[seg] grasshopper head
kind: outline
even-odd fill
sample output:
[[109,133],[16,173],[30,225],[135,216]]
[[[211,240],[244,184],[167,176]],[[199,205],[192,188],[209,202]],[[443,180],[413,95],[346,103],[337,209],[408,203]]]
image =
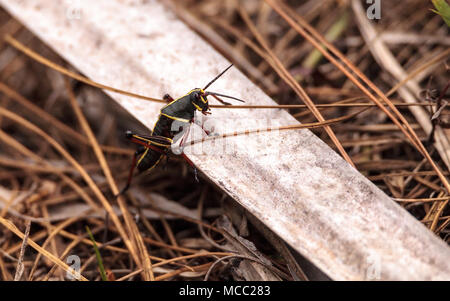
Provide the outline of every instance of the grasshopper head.
[[209,111],[209,104],[207,98],[207,96],[204,90],[199,88],[197,88],[189,92],[190,98],[191,98],[191,102],[194,106],[196,109],[205,114]]

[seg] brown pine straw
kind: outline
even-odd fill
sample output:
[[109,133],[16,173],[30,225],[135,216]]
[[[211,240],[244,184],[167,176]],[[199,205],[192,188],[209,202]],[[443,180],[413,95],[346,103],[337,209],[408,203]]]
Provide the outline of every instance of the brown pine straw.
[[[450,192],[450,184],[440,169],[431,157],[415,132],[404,117],[384,94],[355,66],[336,48],[302,18],[282,2],[274,0],[265,0],[286,22],[313,45],[331,62],[340,70],[362,91],[374,102],[378,105],[381,110],[386,113],[389,117],[401,130],[415,146],[418,150],[429,162],[432,167],[436,172],[449,194]],[[357,78],[331,55],[328,50],[336,56],[383,100],[395,114],[395,116],[385,108],[385,106],[366,88],[361,84]]]
[[[0,81],[0,92],[7,96],[21,105],[28,110],[35,114],[35,116],[39,116],[40,120],[45,120],[54,127],[61,131],[65,135],[61,135],[62,138],[70,142],[74,139],[84,144],[89,145],[90,142],[82,135],[53,116],[33,103],[33,102],[24,97],[8,86],[4,83]],[[101,149],[107,152],[112,153],[128,155],[133,153],[133,151],[110,146],[106,146],[102,145]]]
[[[29,237],[27,241],[30,246],[43,255],[55,264],[60,267],[65,271],[70,273],[72,270],[69,266],[60,260],[60,259],[43,248],[36,243],[30,238]],[[1,217],[0,218],[0,224],[4,225],[5,227],[16,235],[23,240],[25,236],[25,234],[23,233],[10,221]],[[84,281],[88,281],[85,277],[80,274],[80,280]]]
[[249,260],[260,264],[270,270],[276,274],[280,276],[284,276],[282,277],[286,279],[290,278],[284,273],[281,275],[279,270],[269,265],[264,263],[260,260],[259,259],[247,256],[235,254],[232,255],[226,256],[219,259],[212,264],[208,270],[204,278],[204,281],[207,281],[209,278],[209,276],[216,265],[221,262],[228,259],[235,258],[239,258]]
[[[71,243],[69,244],[59,257],[61,260],[67,256],[71,250],[86,238],[88,234],[87,233],[83,236],[75,236]],[[56,269],[56,265],[54,265],[43,278],[42,281],[48,281],[51,276]],[[101,230],[102,230],[103,227],[96,227],[98,228],[92,230],[92,233],[95,233]],[[90,239],[89,241],[93,246],[93,243]]]
[[[0,81],[0,91],[7,95],[31,111],[49,121],[62,131],[72,137],[85,144],[90,144],[87,139],[40,108],[35,105],[31,102]],[[34,59],[38,58],[38,62],[42,63],[50,68],[74,79],[78,80],[80,79],[72,74],[74,73],[61,66],[54,63],[39,55],[16,40],[9,35],[5,40],[20,51]],[[308,108],[308,105],[296,104],[298,105],[210,105],[211,108],[228,109],[292,109],[297,108],[301,109]],[[373,107],[377,104],[367,103],[349,103],[347,104],[315,104],[316,108],[339,107]],[[112,153],[125,154],[129,155],[133,151],[103,145],[100,147],[104,150]],[[448,53],[445,52],[416,70],[411,76],[412,77],[416,75],[425,69],[430,65],[442,59],[443,55]],[[245,43],[267,60],[271,61],[270,57],[264,54],[260,48],[247,39],[243,39]],[[395,106],[403,107],[416,106],[430,106],[430,104],[422,103],[394,103]],[[392,94],[411,77],[407,77],[396,85],[388,94]],[[91,80],[88,82],[83,82],[98,88],[99,84]],[[134,95],[131,97],[142,99],[140,96]],[[125,93],[132,94],[131,92],[123,91]],[[65,69],[65,72],[60,71]],[[228,27],[226,30],[230,30]],[[143,100],[149,100],[145,98]],[[235,32],[230,33],[235,34]]]
[[427,198],[410,199],[406,198],[394,198],[392,199],[398,202],[428,202],[441,201],[445,201],[450,199],[450,196],[445,196],[445,197]]
[[[244,36],[235,28],[227,23],[217,19],[212,19],[211,21],[233,36],[237,39],[241,41],[255,52],[262,58],[266,60],[266,62],[274,68],[273,63],[270,57],[259,47],[249,39]],[[450,53],[450,49],[449,49],[437,55],[432,59],[417,68],[408,74],[404,79],[400,81],[392,88],[385,95],[389,97],[394,94],[398,89],[404,85],[410,80],[415,77],[429,67],[439,62],[447,57]],[[237,105],[236,108],[241,108],[239,107],[248,108],[281,108],[287,106],[286,108],[302,108],[306,105],[287,105],[264,107],[266,106],[245,106]],[[230,106],[216,105],[212,105],[211,107],[219,108],[223,107],[226,108],[230,108]],[[334,104],[316,104],[317,107],[332,105]],[[334,90],[332,94],[336,94],[339,92]],[[379,106],[379,104],[374,103],[373,106]],[[420,103],[420,105],[428,106],[426,104]],[[319,91],[314,94],[319,94],[322,92]],[[384,106],[388,106],[390,104],[383,104]],[[401,103],[402,106],[407,103]],[[309,88],[310,91],[314,88]],[[392,103],[396,106],[398,104]]]
[[189,259],[201,257],[213,257],[226,256],[235,255],[234,253],[228,252],[208,252],[200,251],[199,253],[188,255],[178,257],[165,260],[155,264],[154,266],[156,267],[164,265],[170,263],[187,259]]
[[[92,246],[94,242],[87,238],[87,234],[82,236],[72,235],[74,234],[68,235],[64,235],[64,233],[60,233],[61,235],[69,238],[73,240],[66,248],[60,256],[60,259],[64,258],[68,255],[70,251],[80,243],[83,243]],[[113,251],[124,253],[129,253],[127,250],[101,243],[96,241],[97,246],[101,249],[107,249]],[[46,281],[50,278],[56,267],[57,266],[53,266],[47,274],[41,281]],[[95,234],[101,230],[105,227],[103,225],[95,228],[91,232]],[[151,259],[160,262],[165,261],[166,259],[153,256],[150,256]],[[141,268],[137,274],[143,272]]]
[[[12,137],[5,133],[4,131],[0,130],[0,138],[3,143],[7,144],[15,149],[20,153],[42,164],[47,167],[51,167],[51,164],[44,159],[33,152],[24,146]],[[84,190],[74,181],[69,177],[64,174],[61,170],[54,170],[53,172],[56,174],[72,188],[77,192],[77,196],[80,196],[94,211],[98,211],[101,209]],[[4,213],[9,207],[5,207],[0,215],[4,217]]]
[[[309,96],[296,80],[292,76],[287,70],[282,63],[270,48],[265,39],[261,35],[258,31],[245,10],[241,7],[243,6],[237,5],[239,13],[255,37],[265,50],[272,60],[274,64],[275,70],[285,81],[292,88],[308,107],[309,109],[317,119],[320,122],[326,121],[325,120],[322,115],[313,102]],[[353,162],[336,136],[332,130],[329,126],[323,127],[343,157],[350,165],[355,166]]]
[[[42,245],[42,248],[46,248],[48,244],[52,241],[53,237],[54,237],[59,234],[60,231],[68,226],[73,223],[78,221],[80,217],[72,217],[62,222],[56,227],[52,228],[51,233],[49,230],[49,234],[46,239]],[[42,254],[40,252],[36,257],[34,261],[33,265],[28,277],[28,281],[32,281],[33,279],[34,274],[36,270],[40,259]]]
[[[133,195],[134,194],[128,194],[129,199],[136,208],[138,212],[140,220],[141,220],[144,226],[151,234],[156,240],[149,239],[153,242],[156,242],[164,245],[167,246],[166,249],[169,255],[173,257],[176,257],[175,249],[179,250],[184,248],[182,248],[177,246],[170,245],[165,243],[163,238],[158,233],[158,232],[147,219],[144,215],[140,207],[139,203]],[[148,238],[144,238],[144,241],[148,242],[149,244]]]
[[320,122],[310,123],[296,124],[284,126],[262,129],[247,130],[243,131],[236,132],[223,134],[218,136],[211,136],[191,141],[186,143],[186,146],[190,146],[196,144],[214,140],[232,137],[246,135],[255,133],[272,132],[287,130],[292,130],[318,128],[335,124],[351,119],[369,109],[370,108],[365,108],[355,113],[336,118],[327,120]]
[[140,266],[140,260],[135,248],[128,237],[118,217],[109,203],[101,191],[83,167],[60,145],[51,137],[39,128],[18,115],[4,108],[0,108],[0,115],[8,118],[14,121],[33,132],[47,141],[52,146],[71,164],[76,168],[82,177],[92,190],[110,216],[125,244],[129,250],[131,255],[138,266]]
[[[307,105],[210,105],[209,107],[213,108],[240,109],[297,109],[295,108],[303,109],[308,108]],[[330,108],[349,107],[353,108],[354,107],[375,107],[378,105],[371,103],[332,103],[328,104],[314,104],[318,108]],[[397,107],[408,107],[413,106],[426,107],[430,107],[430,103],[403,103],[397,102],[393,104]],[[356,97],[359,99],[362,97]]]
[[[32,103],[4,84],[0,82],[0,91],[22,104],[28,109],[43,117],[45,119],[54,123],[57,128],[85,144],[89,143],[86,138],[75,131]],[[20,51],[34,59],[40,58],[37,61],[52,69],[70,77],[78,80],[78,76],[73,76],[74,73],[63,67],[54,63],[34,52],[12,37],[7,35],[6,41]],[[438,62],[450,54],[450,49],[438,55],[412,72],[404,79],[396,84],[386,95],[389,96],[396,92],[404,84],[430,66]],[[230,25],[215,20],[221,27],[236,37],[240,39],[248,46],[264,59],[275,69],[276,68],[270,56],[266,55],[259,47],[250,40],[242,36]],[[210,105],[211,108],[236,109],[281,109],[308,108],[308,105],[296,104],[298,105]],[[339,107],[374,107],[379,105],[370,103],[356,103],[340,104],[315,104],[316,108]],[[126,150],[109,146],[102,146],[100,147],[107,152],[122,154],[132,154],[132,150]],[[422,103],[392,103],[393,105],[401,107],[418,106],[430,106],[430,104]],[[131,92],[123,91],[127,95],[141,99],[148,100],[145,96],[143,99],[140,95],[135,95]],[[90,80],[87,82],[83,82],[98,88],[100,84]],[[387,107],[390,104],[382,104]],[[355,97],[358,99],[362,97]]]
[[[87,135],[93,149],[106,177],[109,184],[110,188],[114,195],[119,194],[119,190],[116,184],[104,155],[91,129],[78,104],[74,94],[66,77],[65,82],[71,105],[86,135]],[[123,214],[126,225],[131,236],[133,238],[131,242],[134,244],[134,248],[138,251],[139,258],[139,266],[143,268],[143,277],[145,281],[154,280],[154,277],[150,259],[147,249],[144,243],[140,232],[137,226],[127,208],[123,196],[120,196],[116,199]]]
[[[158,281],[166,280],[167,279],[178,275],[184,272],[198,272],[207,271],[207,269],[214,263],[207,263],[202,265],[194,266],[187,266],[169,273],[159,276],[156,277],[155,280]],[[117,281],[124,281],[135,275],[139,274],[142,270],[137,270],[121,278],[117,279]]]
[[[234,253],[226,252],[205,252],[201,251],[201,252],[195,254],[182,256],[161,261],[153,265],[153,267],[157,267],[161,266],[178,261],[183,261],[181,260],[203,257],[219,257],[226,258],[240,256]],[[207,270],[203,267],[209,267],[214,263],[207,263],[207,264],[191,267],[193,266],[186,266],[180,269],[173,272],[156,277],[156,280],[163,280],[176,275],[183,272],[187,271],[191,271],[193,272],[201,270]],[[127,279],[132,276],[139,274],[142,270],[137,270],[117,280],[119,281],[123,281]],[[245,257],[246,259],[250,259],[254,260],[255,259]]]
[[110,91],[128,96],[142,99],[155,102],[166,103],[166,101],[161,99],[153,98],[125,91],[118,89],[105,85],[97,83],[87,78],[76,73],[70,71],[38,55],[20,43],[16,40],[10,35],[6,33],[4,40],[16,48],[20,50],[35,60],[47,66],[52,69],[57,71],[65,75],[78,80],[79,81],[92,86]]
[[20,251],[19,258],[17,264],[16,272],[14,277],[14,281],[20,281],[22,277],[24,270],[23,258],[24,258],[28,238],[30,233],[31,221],[27,221],[26,224],[26,228],[25,232]]
[[[60,235],[64,236],[73,240],[66,248],[60,256],[61,259],[66,257],[73,248],[80,243],[83,243],[92,246],[93,242],[87,238],[87,233],[83,236],[79,236],[62,231]],[[101,243],[102,242],[96,242],[97,246],[102,249],[106,249],[117,252],[126,253],[130,253],[125,249],[117,247]],[[54,266],[47,274],[42,280],[47,281],[50,277],[54,271],[56,266]],[[166,259],[153,256],[150,256],[151,259],[160,262],[165,261]],[[98,232],[105,227],[102,225],[93,229],[92,231],[94,234]],[[143,269],[139,269],[139,273],[141,273]]]
[[[174,250],[179,251],[185,253],[191,253],[189,254],[197,253],[199,250],[182,247],[179,247],[175,246],[165,243],[162,241],[154,240],[148,237],[144,237],[143,240],[147,243],[151,245],[163,248],[170,250]],[[93,220],[90,221],[95,224],[102,225],[103,223],[104,222]],[[116,251],[123,252],[127,252],[127,250],[122,249],[115,247]],[[115,228],[110,227],[110,230],[116,232]],[[186,219],[186,218],[182,216],[177,216],[182,219]],[[150,256],[150,258],[154,259],[155,257],[154,256]],[[64,236],[66,234],[64,233],[60,233]],[[177,256],[173,252],[173,256]],[[156,211],[158,210],[153,210]]]

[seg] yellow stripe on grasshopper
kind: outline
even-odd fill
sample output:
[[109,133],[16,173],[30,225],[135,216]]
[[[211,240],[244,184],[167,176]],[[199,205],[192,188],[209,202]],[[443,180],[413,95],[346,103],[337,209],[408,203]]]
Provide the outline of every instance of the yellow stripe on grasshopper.
[[[145,138],[141,137],[137,135],[133,135],[133,137],[139,140],[142,140],[148,142],[150,144],[151,144],[163,147],[170,147],[170,145],[164,144],[159,143]],[[171,145],[173,142],[173,140],[169,138],[165,137]]]
[[188,123],[191,121],[186,119],[181,118],[168,115],[161,112],[160,115],[164,116],[171,119],[176,120],[183,122]]

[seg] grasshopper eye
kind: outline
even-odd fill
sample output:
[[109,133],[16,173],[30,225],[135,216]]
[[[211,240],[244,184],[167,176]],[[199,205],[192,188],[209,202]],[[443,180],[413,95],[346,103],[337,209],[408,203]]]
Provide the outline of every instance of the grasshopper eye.
[[193,92],[191,95],[192,98],[191,99],[195,101],[199,100],[200,98],[199,93],[197,92]]

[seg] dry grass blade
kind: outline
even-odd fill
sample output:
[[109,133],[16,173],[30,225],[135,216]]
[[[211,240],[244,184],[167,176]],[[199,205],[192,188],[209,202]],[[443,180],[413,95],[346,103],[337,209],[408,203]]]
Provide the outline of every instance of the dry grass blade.
[[74,130],[43,110],[33,103],[22,96],[2,82],[0,82],[0,91],[7,96],[16,101],[35,114],[35,116],[39,116],[61,130],[69,139],[75,139],[80,142],[86,141],[82,136]]
[[205,271],[213,264],[211,263],[207,263],[202,265],[194,266],[184,267],[169,273],[159,276],[155,277],[155,280],[158,281],[166,280],[173,277],[178,275],[184,272],[190,271],[194,272]]
[[[32,111],[37,113],[50,121],[62,130],[75,138],[85,144],[89,142],[84,137],[49,114],[19,95],[13,90],[3,83],[0,83],[0,91],[1,91],[15,100],[19,102]],[[211,108],[222,109],[281,109],[304,108],[310,108],[309,104],[305,105],[210,105]],[[413,77],[431,65],[441,60],[450,53],[450,49],[439,55],[433,60],[428,62],[413,72],[401,81],[387,93],[388,96],[392,94],[409,81]],[[314,104],[315,108],[338,107],[378,106],[377,104],[365,103],[349,103],[347,104]],[[37,53],[28,48],[11,36],[7,39],[15,42],[12,45],[25,54],[33,58],[37,56],[40,57]],[[247,44],[257,52],[264,58],[270,62],[274,69],[276,69],[276,65],[272,61],[270,56],[264,54],[261,49],[244,37],[239,37]],[[429,104],[419,103],[393,103],[393,105],[401,107],[406,106],[429,106]],[[110,147],[101,145],[103,150],[125,154],[130,154],[130,151],[120,150]],[[67,76],[67,74],[68,70],[60,66],[55,70]],[[41,60],[54,64],[41,56]],[[229,26],[228,28],[233,34],[237,34]],[[67,72],[61,72],[60,69],[67,70]],[[132,94],[132,93],[124,91],[124,92]],[[384,106],[388,106],[388,104],[384,104]]]
[[[243,109],[295,109],[293,108],[305,109],[309,107],[306,105],[285,105],[267,106],[259,105],[261,106],[255,105],[211,105],[210,108]],[[344,107],[342,108],[349,107],[374,107],[378,105],[371,103],[334,103],[332,104],[314,104],[318,108],[339,108]],[[395,106],[400,107],[411,107],[415,106],[422,107],[429,107],[431,104],[424,103],[420,103],[394,103]]]
[[423,72],[428,68],[446,59],[450,54],[450,49],[447,49],[434,57],[434,58],[428,61],[411,72],[406,76],[392,88],[389,92],[385,95],[389,97],[401,87],[403,86],[412,79],[419,75],[419,74]]
[[172,262],[181,261],[186,259],[190,259],[202,257],[213,257],[228,256],[235,255],[235,254],[228,252],[200,252],[200,253],[189,255],[182,256],[173,258],[159,262],[155,264],[154,263],[154,267],[162,266]]
[[[337,49],[330,43],[325,40],[320,34],[297,14],[296,14],[280,1],[270,0],[264,0],[276,11],[295,29],[304,37],[309,41],[328,59],[343,72],[373,101],[394,121],[408,138],[429,162],[441,180],[447,191],[450,193],[450,184],[440,169],[429,154],[415,132],[401,113],[395,107],[389,99],[355,66]],[[347,70],[328,53],[328,49],[341,60],[361,79],[386,103],[396,116],[392,115],[371,92],[366,88]],[[295,22],[287,13],[293,14],[299,23]],[[320,44],[326,45],[327,49],[323,48]],[[306,32],[302,27],[306,28],[310,33]]]
[[[107,162],[94,135],[77,102],[75,96],[71,90],[69,82],[66,79],[66,88],[68,92],[71,105],[76,114],[77,117],[92,146],[109,184],[110,187],[114,195],[118,195],[119,191]],[[152,270],[150,258],[146,247],[144,243],[140,232],[129,212],[122,196],[118,196],[118,203],[122,212],[127,227],[129,232],[133,238],[132,242],[134,245],[133,249],[138,251],[140,267],[142,267],[144,272],[144,280],[154,280],[154,276]]]
[[212,43],[216,45],[226,53],[231,60],[251,74],[253,76],[261,81],[269,90],[274,91],[278,88],[267,78],[264,75],[259,69],[255,67],[242,55],[241,55],[228,45],[226,41],[219,35],[213,30],[201,21],[184,9],[175,1],[170,0],[170,1],[167,0],[163,3],[167,5],[177,14],[177,16],[181,19],[186,23],[193,28],[198,32],[207,37]]
[[67,76],[94,87],[129,96],[145,100],[156,102],[165,103],[166,101],[137,94],[121,90],[116,88],[101,84],[95,82],[87,78],[75,73],[70,71],[65,68],[54,63],[35,53],[12,37],[11,35],[7,34],[4,38],[5,41],[28,56],[45,65]]
[[[48,123],[57,128],[63,133],[62,138],[71,141],[72,138],[84,144],[88,144],[89,142],[86,138],[47,112],[36,105],[31,101],[22,96],[4,83],[0,81],[0,91],[7,96],[19,103],[37,116],[41,119],[48,121]],[[129,154],[130,152],[102,145],[101,148],[106,151],[114,153]]]
[[[74,218],[70,218],[64,221],[54,228],[45,241],[42,245],[42,248],[46,248],[49,243],[51,242],[52,238],[59,234],[59,232],[65,228],[69,225],[77,221],[79,219],[76,217]],[[39,261],[41,257],[41,254],[38,254],[34,261],[32,268],[28,277],[28,280],[31,281],[33,280],[33,277],[38,265]]]
[[[235,258],[243,259],[251,261],[259,264],[270,270],[275,273],[279,273],[279,271],[275,269],[271,266],[263,262],[257,258],[255,258],[247,256],[239,255],[233,254],[235,255],[231,255],[223,257],[215,261],[209,268],[204,278],[204,282],[208,280],[210,275],[213,270],[217,265],[225,260]],[[289,278],[285,275],[281,275],[286,279]]]
[[[0,131],[0,138],[5,144],[9,145],[15,149],[20,153],[21,153],[37,162],[43,163],[47,168],[52,168],[51,164],[24,146],[16,140],[1,130]],[[74,181],[59,170],[49,171],[56,173],[63,180],[71,186],[86,202],[92,209],[96,211],[100,210],[99,206],[95,203],[89,195]]]
[[[359,28],[368,46],[379,65],[398,80],[406,78],[406,73],[389,49],[378,36],[377,32],[366,17],[365,13],[361,4],[359,1],[352,1],[352,7],[359,25]],[[450,142],[441,128],[438,128],[435,133],[436,138],[436,146],[448,168],[450,168]],[[400,95],[406,102],[411,103],[416,101],[416,96],[420,95],[420,87],[416,81],[411,80],[406,83],[406,85],[399,88],[398,92]],[[411,107],[410,109],[419,123],[427,134],[430,134],[432,130],[432,126],[428,112],[421,108],[415,107]],[[443,53],[449,53],[450,49]]]
[[[269,0],[265,0],[275,11],[281,15],[283,19],[291,25],[295,30],[312,44],[331,62],[349,78],[356,86],[382,109],[412,142],[414,144],[419,148],[416,141],[409,132],[405,130],[399,120],[387,110],[377,98],[366,88],[362,85],[356,77],[352,74],[327,51],[329,50],[340,59],[356,74],[361,78],[365,78],[358,68],[351,63],[345,56],[330,43],[320,35],[320,34],[298,15],[296,14],[280,1]],[[378,90],[371,82],[370,88]],[[288,12],[294,15],[295,20],[288,15]],[[386,98],[385,102],[390,106],[391,102]],[[308,33],[304,28],[305,28],[312,33]],[[384,95],[380,90],[380,94],[384,96]]]
[[[58,258],[41,247],[32,240],[28,239],[27,241],[29,245],[37,251],[42,254],[58,266],[62,268],[65,271],[71,273],[72,269]],[[4,218],[0,217],[0,223],[20,238],[23,239],[25,238],[25,234],[18,230],[16,226],[12,223]],[[84,276],[80,275],[80,280],[87,281],[87,280]]]
[[207,141],[213,141],[213,140],[226,138],[252,134],[276,131],[292,130],[305,129],[319,128],[328,126],[352,119],[353,118],[367,110],[369,108],[365,108],[355,113],[340,117],[332,119],[314,123],[307,123],[290,125],[271,128],[250,130],[246,130],[241,132],[237,132],[224,134],[217,136],[207,137],[197,140],[187,142],[186,145],[193,145],[199,143],[203,143]]
[[63,148],[51,137],[40,129],[21,117],[3,108],[0,108],[0,115],[4,116],[13,120],[40,136],[50,143],[57,151],[79,171],[83,178],[93,191],[111,217],[120,234],[128,248],[136,263],[140,263],[138,256],[121,223],[115,212],[98,187],[92,179],[79,163]]
[[[93,241],[90,240],[86,238],[87,236],[87,234],[83,236],[71,237],[74,239],[73,240],[66,248],[62,253],[60,257],[60,259],[66,258],[66,257],[73,248],[81,242],[83,242],[83,238],[84,240],[84,242],[93,246]],[[48,281],[51,276],[55,270],[56,269],[56,265],[52,267],[47,274],[47,275],[44,276],[43,281]]]
[[25,250],[28,242],[29,235],[30,233],[31,221],[27,221],[26,224],[26,228],[22,244],[21,246],[19,258],[17,264],[16,272],[14,277],[14,281],[19,281],[22,277],[24,271],[24,267],[23,260],[25,254]]
[[[240,6],[238,6],[239,12],[242,17],[249,28],[258,41],[263,47],[270,57],[274,63],[276,67],[275,69],[279,74],[291,87],[306,104],[310,110],[319,121],[322,122],[325,120],[322,115],[308,95],[305,91],[285,68],[282,63],[270,48],[264,38],[260,34],[250,19],[246,11]],[[341,154],[348,163],[354,167],[355,166],[351,159],[329,126],[325,126],[325,129],[328,134],[333,142],[336,146]]]
[[443,213],[445,208],[446,208],[450,201],[450,199],[447,199],[447,200],[437,203],[433,203],[438,205],[438,208],[433,218],[430,228],[431,231],[436,232],[438,227],[438,222]]

